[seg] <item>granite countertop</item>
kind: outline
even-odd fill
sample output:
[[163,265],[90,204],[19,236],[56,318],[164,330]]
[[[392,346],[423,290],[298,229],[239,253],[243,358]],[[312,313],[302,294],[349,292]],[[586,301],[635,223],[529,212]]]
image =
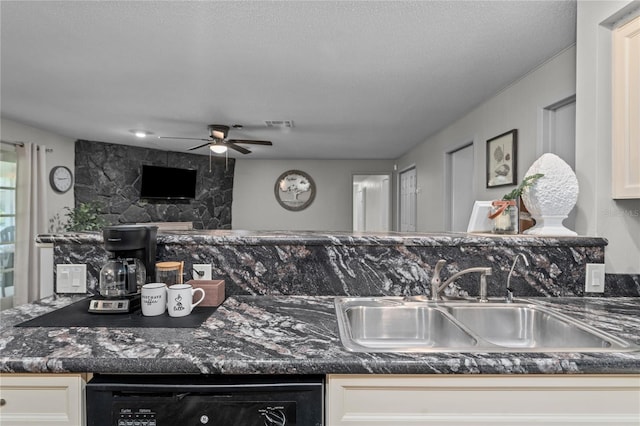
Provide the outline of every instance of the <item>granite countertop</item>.
[[[356,373],[405,374],[563,374],[571,373],[620,374],[640,374],[640,352],[612,353],[400,353],[392,354],[347,352],[339,341],[332,296],[231,296],[198,328],[13,327],[14,325],[80,300],[80,296],[54,296],[34,303],[0,312],[0,372],[88,372],[111,373],[278,374],[339,374]],[[636,344],[640,344],[640,298],[538,298],[537,302],[561,307],[562,312]]]
[[[445,232],[422,233],[392,232],[329,232],[307,231],[270,231],[218,230],[157,231],[157,244],[180,244],[241,245],[245,246],[258,245],[277,245],[290,244],[321,245],[366,245],[381,246],[396,245],[433,247],[472,246],[540,246],[544,247],[555,246],[606,246],[608,243],[606,239],[599,237],[576,236],[572,237],[544,237],[520,234],[516,235],[498,235],[487,233],[467,233]],[[37,243],[80,243],[103,244],[102,232],[80,232],[78,233],[42,234],[37,236]]]

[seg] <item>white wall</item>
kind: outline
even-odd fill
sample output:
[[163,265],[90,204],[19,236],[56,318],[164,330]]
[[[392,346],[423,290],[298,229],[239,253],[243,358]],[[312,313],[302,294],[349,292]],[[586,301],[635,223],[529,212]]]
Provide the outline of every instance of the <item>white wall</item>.
[[[12,120],[2,118],[0,124],[0,136],[2,140],[12,142],[30,142],[45,145],[48,150],[47,155],[47,170],[50,171],[52,167],[59,165],[65,166],[74,172],[75,168],[75,154],[74,145],[75,139],[68,138],[25,125]],[[62,218],[65,212],[64,207],[74,207],[74,200],[73,189],[64,194],[59,194],[55,192],[49,187],[47,201],[48,218],[52,218],[58,212]]]
[[[251,230],[304,230],[327,231],[352,231],[352,174],[392,173],[393,161],[389,160],[258,160],[241,158],[236,161],[235,167],[232,212],[232,228]],[[306,210],[295,212],[286,210],[279,205],[274,196],[275,180],[284,172],[292,169],[302,170],[307,173],[314,179],[317,189],[316,198]]]
[[578,3],[577,25],[576,136],[576,171],[581,189],[578,202],[577,226],[581,233],[605,237],[609,242],[606,252],[606,271],[610,273],[640,273],[640,200],[612,200],[611,195],[612,160],[611,153],[611,39],[610,23],[615,23],[619,11],[630,7],[640,8],[640,2],[618,1],[582,1]]
[[518,152],[517,173],[519,182],[537,156],[537,144],[540,124],[538,118],[545,107],[575,94],[575,46],[566,50],[531,72],[467,114],[454,123],[412,150],[398,160],[398,168],[401,170],[415,163],[418,181],[417,231],[440,231],[445,229],[445,154],[464,145],[473,140],[475,154],[474,169],[475,182],[473,191],[477,200],[489,200],[499,198],[511,190],[512,186],[486,189],[485,166],[486,140],[513,129],[518,129]]

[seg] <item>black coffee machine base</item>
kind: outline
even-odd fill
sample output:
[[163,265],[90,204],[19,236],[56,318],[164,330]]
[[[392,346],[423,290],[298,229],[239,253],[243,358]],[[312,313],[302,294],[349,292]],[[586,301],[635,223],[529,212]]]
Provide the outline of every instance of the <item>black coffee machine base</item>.
[[98,296],[94,298],[90,301],[88,312],[98,314],[123,314],[130,313],[140,308],[141,304],[141,298],[140,294],[135,294],[137,295],[119,298],[106,298]]

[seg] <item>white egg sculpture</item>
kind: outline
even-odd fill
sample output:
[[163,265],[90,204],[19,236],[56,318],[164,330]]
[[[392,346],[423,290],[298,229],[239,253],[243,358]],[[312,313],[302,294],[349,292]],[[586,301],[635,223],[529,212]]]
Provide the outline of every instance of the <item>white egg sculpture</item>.
[[522,192],[522,200],[527,209],[536,222],[535,226],[524,231],[525,234],[544,236],[574,236],[578,234],[562,225],[563,220],[567,218],[577,201],[579,190],[577,177],[569,165],[557,155],[550,153],[546,153],[536,160],[526,173],[525,177],[540,173],[545,174]]

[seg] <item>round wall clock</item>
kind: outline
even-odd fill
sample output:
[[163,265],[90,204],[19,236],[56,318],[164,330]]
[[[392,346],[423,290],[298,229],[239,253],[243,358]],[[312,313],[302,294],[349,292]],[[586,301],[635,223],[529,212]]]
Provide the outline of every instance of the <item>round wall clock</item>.
[[284,208],[291,211],[298,211],[303,210],[309,206],[313,201],[316,193],[316,187],[312,178],[305,172],[297,170],[290,170],[281,174],[276,181],[274,189],[275,196],[279,204]]
[[51,169],[49,178],[52,189],[56,192],[61,193],[65,193],[71,189],[73,185],[73,174],[70,169],[64,166],[56,166]]

